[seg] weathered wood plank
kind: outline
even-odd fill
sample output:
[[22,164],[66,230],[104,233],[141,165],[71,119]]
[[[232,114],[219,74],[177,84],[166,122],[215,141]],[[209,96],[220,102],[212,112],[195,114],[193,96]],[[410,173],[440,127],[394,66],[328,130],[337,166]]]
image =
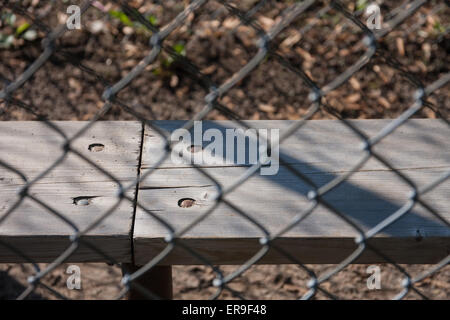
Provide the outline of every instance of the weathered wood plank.
[[[118,185],[94,167],[71,152],[65,160],[32,186],[28,192],[70,220],[82,231],[117,202]],[[75,233],[73,228],[32,200],[27,198],[20,205],[7,219],[0,224],[0,240],[7,242],[38,262],[48,262],[56,258],[70,245],[69,236]],[[73,142],[72,147],[117,178],[122,184],[127,185],[136,179],[141,145],[142,125],[138,122],[98,122]],[[50,166],[63,154],[62,147],[65,140],[42,122],[1,122],[0,127],[0,159],[21,171],[30,181]],[[131,230],[134,206],[132,202],[122,201],[109,217],[83,238],[119,262],[131,262]],[[19,198],[18,193],[24,185],[22,178],[0,165],[0,219]],[[70,257],[69,261],[105,261],[105,258],[87,247],[82,246]],[[86,122],[52,122],[57,126],[70,138],[88,123]],[[21,258],[0,244],[0,262],[23,262]],[[76,201],[78,197],[96,197],[86,200]],[[128,195],[133,198],[135,190],[130,190]]]
[[[147,127],[145,131],[142,165],[142,174],[151,173],[140,185],[138,202],[172,225],[175,230],[181,230],[214,205],[211,198],[216,190],[215,183],[186,164],[172,163],[170,156],[155,170],[155,165],[162,154],[162,138],[153,130]],[[339,121],[310,121],[284,143],[279,153],[283,159],[320,186],[348,172],[364,155],[361,149],[361,140]],[[437,120],[410,120],[373,149],[381,155],[397,170],[411,179],[417,186],[422,187],[450,170],[450,130],[446,124]],[[391,170],[375,159],[371,159],[345,182],[323,197],[365,231],[373,227],[407,203],[411,188]],[[309,206],[306,196],[311,187],[296,177],[282,165],[277,175],[263,177],[258,173],[224,198],[258,221],[272,234],[281,230]],[[370,240],[371,244],[399,263],[434,263],[450,254],[450,229],[418,204],[407,214]],[[264,233],[230,207],[220,204],[213,213],[183,236],[182,241],[215,264],[241,264],[254,255],[262,247],[257,241]],[[354,239],[358,232],[324,206],[318,206],[311,215],[276,241],[281,247],[304,263],[339,263],[356,248]],[[137,209],[134,239],[136,263],[141,265],[153,258],[165,247],[164,238],[169,231],[146,212]],[[202,168],[225,188],[233,183],[249,167],[242,165],[205,163]],[[422,197],[443,217],[450,221],[450,181],[448,180]],[[177,247],[162,264],[202,264],[184,250]],[[369,136],[373,136],[391,120],[360,120],[351,122]],[[279,128],[281,135],[293,121],[247,121],[253,128]],[[288,259],[271,250],[259,263],[290,263]],[[231,122],[203,122],[203,130],[213,127],[222,131],[236,126]],[[367,249],[357,263],[376,263],[385,261]],[[153,122],[160,127],[171,132],[182,126],[183,121]],[[196,201],[192,207],[186,208],[179,207],[178,202],[185,197]]]
[[[69,218],[82,230],[116,202],[117,185],[96,169],[74,155],[70,155],[64,162],[49,173],[31,188],[29,192]],[[338,121],[310,121],[306,126],[283,144],[282,157],[320,186],[345,173],[362,157],[359,140]],[[212,206],[211,195],[215,192],[214,183],[187,166],[172,163],[169,158],[140,185],[139,202],[170,223],[178,231]],[[423,186],[449,170],[450,152],[447,125],[435,120],[412,120],[374,148],[397,169],[414,181],[418,186]],[[345,183],[328,194],[325,199],[345,213],[364,230],[368,230],[407,202],[410,189],[398,176],[375,160],[371,160]],[[271,233],[279,231],[307,206],[306,193],[311,189],[282,166],[276,176],[255,176],[225,198],[262,223]],[[249,258],[261,248],[258,242],[263,233],[229,207],[221,204],[210,216],[184,236],[184,242],[216,264],[239,264]],[[399,262],[414,263],[433,263],[450,252],[448,228],[417,205],[410,213],[377,236],[370,243]],[[312,215],[277,241],[280,246],[305,263],[338,263],[355,249],[353,239],[357,232],[322,206],[318,207]],[[51,261],[70,244],[68,237],[75,231],[46,210],[27,198],[17,210],[0,225],[0,239],[12,244],[39,262]],[[140,123],[99,123],[74,142],[74,147],[125,183],[133,181],[136,177],[141,133]],[[62,154],[63,139],[42,123],[30,122],[4,122],[0,127],[0,159],[13,165],[32,179],[44,170]],[[99,226],[85,238],[118,261],[130,262],[130,238],[133,203],[124,202]],[[143,264],[162,250],[167,230],[147,214],[139,210],[136,217],[135,246],[136,264]],[[17,192],[25,185],[18,176],[4,168],[0,168],[0,217],[17,199]],[[226,188],[248,168],[244,166],[207,164],[204,169]],[[143,174],[152,169],[162,153],[157,133],[147,128],[143,154]],[[446,181],[423,198],[449,221],[449,182]],[[202,263],[183,250],[177,249],[163,263],[168,264],[189,264]],[[386,124],[388,120],[353,122],[371,137]],[[82,246],[69,261],[103,261],[103,257]],[[249,122],[254,127],[286,129],[291,122],[285,121]],[[86,123],[56,122],[70,138]],[[291,261],[271,250],[260,263],[287,263]],[[0,262],[21,262],[19,258],[0,244]],[[372,252],[366,251],[358,262],[382,262]],[[179,208],[178,201],[183,198],[192,198],[197,201],[192,208]],[[228,122],[203,122],[204,128],[215,126],[222,130],[232,124]],[[169,131],[179,127],[182,122],[154,122]],[[74,197],[93,197],[88,206],[74,205]],[[100,152],[89,151],[89,145],[102,143],[106,147]]]

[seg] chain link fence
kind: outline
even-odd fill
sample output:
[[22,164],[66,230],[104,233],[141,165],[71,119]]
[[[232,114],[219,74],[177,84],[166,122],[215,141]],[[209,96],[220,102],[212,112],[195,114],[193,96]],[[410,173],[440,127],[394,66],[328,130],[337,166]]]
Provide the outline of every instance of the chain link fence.
[[[382,23],[380,29],[369,29],[364,11],[369,4],[365,1],[228,1],[197,0],[161,3],[157,1],[95,1],[73,2],[80,8],[82,28],[96,35],[91,46],[100,50],[106,20],[121,26],[110,40],[123,39],[115,44],[138,55],[141,60],[124,66],[125,71],[107,67],[100,70],[91,61],[97,59],[95,51],[86,56],[70,46],[71,31],[64,13],[57,26],[47,25],[56,15],[54,6],[65,8],[73,3],[56,4],[53,0],[43,4],[38,1],[2,1],[2,32],[9,29],[11,34],[1,33],[3,50],[12,52],[28,41],[41,41],[42,48],[37,57],[29,60],[19,75],[2,60],[0,109],[3,120],[22,118],[40,120],[64,140],[58,160],[30,181],[16,163],[6,163],[0,158],[0,166],[21,178],[23,182],[17,201],[0,216],[0,226],[19,209],[25,199],[33,201],[72,228],[71,245],[56,259],[44,267],[26,256],[7,241],[0,239],[0,244],[30,263],[34,269],[26,288],[17,298],[24,299],[31,296],[38,287],[49,291],[59,298],[67,298],[42,280],[63,263],[82,245],[90,247],[113,265],[120,266],[120,261],[116,261],[84,239],[86,234],[113,214],[115,206],[105,212],[82,231],[62,212],[55,211],[52,206],[30,192],[34,185],[60,165],[72,153],[119,185],[118,202],[126,202],[146,212],[167,227],[167,248],[137,271],[122,277],[117,298],[123,298],[132,286],[150,298],[158,298],[134,281],[154,267],[176,247],[186,250],[210,269],[215,279],[207,286],[217,288],[210,298],[218,298],[225,291],[238,298],[245,298],[245,293],[235,291],[230,284],[260,260],[269,249],[278,251],[308,275],[307,290],[300,298],[309,299],[320,293],[331,299],[340,297],[326,289],[326,283],[355,261],[365,250],[373,250],[404,278],[402,290],[394,298],[401,299],[412,292],[423,298],[430,298],[416,285],[442,271],[450,261],[450,255],[415,275],[372,246],[369,240],[419,205],[446,226],[450,226],[449,221],[429,203],[424,200],[424,195],[449,180],[450,170],[428,185],[418,185],[405,174],[391,166],[388,155],[376,153],[374,147],[414,116],[437,118],[448,126],[448,84],[450,77],[448,70],[448,6],[448,2],[418,0],[395,3],[380,1]],[[193,165],[199,173],[207,177],[220,190],[214,201],[226,205],[265,234],[261,241],[261,250],[245,263],[227,274],[191,248],[185,246],[180,238],[213,213],[216,206],[185,228],[177,230],[126,193],[155,172],[150,170],[129,185],[124,185],[116,176],[73,148],[73,144],[101,119],[133,119],[141,121],[165,138],[167,151],[161,158],[156,167],[169,157],[173,146],[169,134],[148,119],[190,117],[184,128],[191,129],[195,121],[207,119],[228,119],[247,129],[248,125],[243,119],[276,118],[277,113],[272,104],[253,105],[248,101],[261,99],[251,94],[248,78],[256,73],[263,91],[267,88],[261,82],[276,85],[275,97],[284,97],[281,102],[289,106],[281,113],[281,118],[299,119],[280,138],[280,145],[294,133],[302,129],[308,120],[329,117],[340,120],[363,144],[360,161],[345,173],[323,185],[318,185],[296,168],[280,161],[293,174],[311,187],[307,199],[310,205],[279,233],[272,234],[254,218],[227,201],[227,196],[262,167],[261,162],[249,167],[246,173],[225,190],[201,166]],[[367,162],[374,159],[383,164],[411,189],[410,198],[404,205],[370,230],[365,231],[323,196],[348,179]],[[354,252],[339,264],[321,274],[291,256],[275,240],[313,213],[317,206],[324,206],[358,233]],[[36,82],[27,87],[39,71],[52,63],[67,66],[84,74],[94,87],[102,89],[102,100],[91,99],[95,112],[83,110],[90,122],[71,138],[50,121],[58,111],[51,109],[46,116],[41,111],[48,101],[33,101],[20,90],[25,87],[31,93]],[[398,101],[378,94],[375,104],[384,106],[379,113],[355,111],[355,105],[369,103],[358,95],[362,85],[355,76],[361,71],[368,73],[375,69],[373,79],[394,78],[409,84],[401,87],[391,86],[394,93],[412,99],[404,109],[395,109]],[[172,91],[186,101],[187,107],[174,105],[169,116],[165,104],[152,98],[158,108],[141,104],[132,83],[146,90],[148,73],[155,79],[162,79],[159,86],[149,91]],[[433,38],[432,47],[424,40],[422,49],[426,59],[439,50],[437,65],[427,68],[424,62],[409,66],[399,60],[405,59],[405,41],[420,34],[423,39]],[[387,111],[392,121],[374,136],[369,137],[347,118],[381,117]],[[210,52],[218,49],[207,41],[216,37],[237,39],[232,48],[239,55],[222,58],[220,51],[211,59]],[[296,79],[300,91],[291,94],[282,88],[294,78],[280,79],[266,69],[262,75],[258,69],[269,62],[275,72],[280,66]],[[356,92],[340,102],[335,99],[348,91]],[[22,17],[26,23],[19,24],[8,20],[12,17]],[[380,63],[390,67],[390,74],[376,68]],[[134,46],[124,45],[123,38],[136,40]],[[196,91],[188,98],[184,89]],[[190,44],[184,40],[195,37],[196,42]],[[321,32],[317,40],[311,38],[316,32]],[[193,49],[198,58],[189,56]],[[304,105],[297,111],[295,103]],[[4,55],[12,61],[17,57]],[[185,88],[179,84],[188,81]]]

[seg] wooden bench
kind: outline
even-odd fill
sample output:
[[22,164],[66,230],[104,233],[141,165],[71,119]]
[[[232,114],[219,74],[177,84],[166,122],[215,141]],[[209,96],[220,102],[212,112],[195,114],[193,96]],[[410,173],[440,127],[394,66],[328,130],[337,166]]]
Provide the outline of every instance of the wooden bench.
[[[54,213],[61,213],[81,231],[113,207],[112,213],[82,238],[118,262],[140,266],[151,260],[167,246],[165,239],[170,233],[154,216],[167,222],[178,232],[214,206],[217,189],[215,182],[188,165],[173,163],[170,156],[158,163],[164,153],[162,137],[153,129],[138,122],[98,122],[72,143],[71,147],[93,162],[89,163],[70,151],[65,159],[32,185],[27,192],[40,203],[26,197],[8,217],[1,219],[17,201],[25,182],[20,175],[0,165],[0,262],[5,263],[20,263],[28,260],[1,244],[7,242],[36,262],[51,262],[70,246],[75,229]],[[257,221],[271,234],[279,232],[312,204],[306,196],[312,187],[290,172],[285,162],[318,185],[323,185],[348,172],[364,157],[361,139],[340,121],[322,120],[308,122],[281,145],[278,174],[264,176],[257,173],[224,197],[228,202]],[[416,205],[404,216],[370,239],[370,245],[398,263],[436,263],[450,254],[450,178],[422,197],[448,224],[442,222],[420,205]],[[408,203],[411,189],[393,170],[372,157],[368,162],[337,187],[324,196],[325,200],[366,232]],[[391,166],[422,188],[450,170],[450,128],[441,120],[410,120],[375,146],[374,151],[388,161]],[[215,265],[245,263],[261,249],[260,240],[265,234],[251,222],[229,206],[221,203],[211,214],[182,236],[180,241]],[[310,215],[274,242],[304,264],[340,263],[358,247],[355,242],[358,232],[346,222],[320,203]],[[64,138],[42,122],[0,122],[0,161],[20,170],[30,182],[47,169],[63,154]],[[226,189],[249,168],[249,164],[207,164],[199,166]],[[204,263],[183,248],[176,246],[159,264],[165,266]],[[105,262],[107,258],[83,244],[66,261],[79,262]],[[388,124],[391,120],[356,120],[350,122],[369,136],[373,136]],[[128,200],[118,201],[119,184],[92,164],[109,172],[125,187],[130,185],[140,176],[147,176],[137,187],[129,188],[126,195],[130,200],[138,199],[139,206]],[[281,136],[294,121],[246,121],[252,128],[279,129]],[[258,263],[272,264],[293,263],[285,255],[271,249]],[[87,122],[51,122],[70,138]],[[354,263],[383,263],[384,259],[367,248]],[[230,121],[203,122],[203,129],[215,128],[223,131],[238,126]],[[153,121],[153,125],[170,132],[184,125],[183,121]],[[179,206],[182,199],[192,199],[191,206]]]

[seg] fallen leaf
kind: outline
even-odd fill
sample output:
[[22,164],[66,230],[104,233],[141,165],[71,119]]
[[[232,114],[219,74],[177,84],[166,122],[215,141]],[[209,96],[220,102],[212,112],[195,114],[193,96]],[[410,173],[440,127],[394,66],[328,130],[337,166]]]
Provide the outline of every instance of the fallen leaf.
[[275,112],[276,110],[276,108],[271,105],[267,104],[259,104],[258,106],[259,110],[269,113],[271,112]]

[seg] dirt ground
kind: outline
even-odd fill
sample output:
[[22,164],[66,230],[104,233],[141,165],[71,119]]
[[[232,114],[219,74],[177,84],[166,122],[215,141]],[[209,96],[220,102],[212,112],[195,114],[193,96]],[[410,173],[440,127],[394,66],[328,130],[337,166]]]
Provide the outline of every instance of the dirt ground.
[[[241,276],[231,282],[229,286],[242,297],[248,299],[297,299],[306,293],[308,276],[298,267],[294,265],[258,265],[253,267]],[[118,296],[122,288],[120,283],[121,277],[121,271],[119,267],[114,267],[101,263],[78,264],[81,271],[81,289],[68,290],[66,283],[70,275],[65,272],[70,264],[64,264],[43,279],[43,283],[70,299],[112,299]],[[367,280],[372,273],[367,273],[367,265],[350,265],[329,281],[323,284],[323,288],[341,299],[392,299],[402,291],[402,275],[389,264],[378,265],[381,271],[381,289],[368,289]],[[215,276],[211,269],[201,266],[174,266],[173,273],[174,299],[207,299],[213,295],[217,289],[211,285]],[[0,299],[14,299],[24,291],[27,277],[33,274],[33,270],[30,265],[13,265],[0,265]],[[449,287],[450,269],[448,265],[438,273],[419,283],[416,287],[422,293],[434,299],[449,299]],[[43,287],[38,287],[30,298],[35,299],[56,299],[60,298]],[[432,266],[426,265],[421,266],[415,265],[411,266],[401,265],[414,277]],[[335,265],[309,265],[317,274],[321,274]],[[225,289],[219,297],[221,299],[239,299]],[[226,274],[234,270],[239,266],[220,266],[221,270]],[[421,299],[415,292],[411,291],[404,299]],[[319,299],[328,299],[325,295],[319,292],[315,298]]]
[[[90,120],[103,106],[102,95],[106,87],[120,80],[150,52],[149,39],[153,33],[143,26],[116,16],[122,11],[115,1],[100,1],[101,5],[88,9],[81,19],[82,29],[69,31],[56,42],[57,50],[29,81],[13,93],[13,98],[21,103],[0,101],[0,120],[34,120],[44,118],[52,120]],[[122,91],[118,95],[118,99],[146,119],[166,120],[191,118],[205,106],[204,98],[211,86],[219,86],[247,63],[256,54],[258,34],[252,26],[244,25],[219,2],[209,1],[164,41],[166,50]],[[450,42],[449,31],[450,9],[443,1],[431,1],[379,42],[380,53],[343,85],[329,94],[325,102],[334,114],[324,109],[314,115],[313,119],[335,119],[336,114],[345,119],[395,118],[411,106],[418,81],[427,86],[448,72]],[[343,72],[364,53],[365,49],[360,43],[364,33],[335,10],[328,11],[321,19],[316,15],[326,1],[317,3],[292,23],[274,40],[273,49],[290,65],[300,69],[321,87]],[[300,119],[309,109],[308,96],[310,91],[301,78],[273,57],[269,57],[218,101],[243,119]],[[0,24],[0,90],[24,71],[42,52],[41,42],[47,32],[66,20],[65,8],[80,1],[0,1],[2,18]],[[230,284],[231,288],[246,298],[277,299],[296,299],[306,292],[306,282],[309,278],[304,271],[293,265],[262,265],[253,267]],[[82,290],[66,289],[66,265],[61,266],[44,279],[44,283],[73,299],[110,299],[119,294],[121,273],[118,267],[90,263],[80,264],[82,275]],[[389,265],[381,265],[382,277],[380,290],[368,290],[366,265],[351,265],[322,286],[339,297],[347,299],[384,299],[393,297],[402,290],[400,273]],[[211,283],[214,273],[202,266],[177,267],[173,267],[175,299],[204,299],[215,293]],[[146,16],[151,25],[158,27],[166,25],[187,5],[188,1],[154,1],[134,0],[127,3]],[[0,268],[0,299],[14,299],[23,291],[26,280],[33,272],[30,265],[2,264]],[[417,288],[435,299],[450,299],[450,269],[448,265],[440,271],[419,283]],[[414,117],[423,118],[450,117],[450,89],[448,84],[428,97],[431,107],[420,110]],[[278,22],[277,17],[294,1],[267,1],[252,17],[265,32]],[[136,120],[135,116],[115,104],[102,120]],[[247,12],[260,2],[255,0],[229,1],[234,7]],[[381,12],[385,21],[400,1],[382,1]],[[31,297],[37,299],[57,298],[45,288],[38,288]],[[432,266],[403,266],[414,276]],[[227,119],[226,115],[214,110],[206,119]],[[319,275],[332,267],[327,265],[311,266]],[[356,12],[355,1],[343,1],[350,11]],[[222,270],[228,274],[239,266],[222,266]],[[5,13],[15,13],[15,21],[7,21]],[[225,290],[219,298],[234,298]],[[17,32],[26,23],[30,24],[26,32]],[[405,298],[419,298],[413,292]],[[170,55],[170,51],[178,53],[178,59]],[[320,292],[316,298],[326,298]]]

